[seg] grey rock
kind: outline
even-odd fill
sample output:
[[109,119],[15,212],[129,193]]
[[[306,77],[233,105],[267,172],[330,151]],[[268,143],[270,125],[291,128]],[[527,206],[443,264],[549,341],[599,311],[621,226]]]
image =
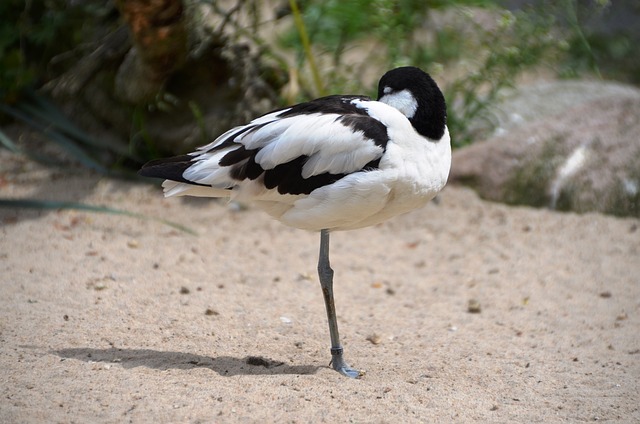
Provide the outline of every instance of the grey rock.
[[486,140],[455,151],[450,180],[471,186],[485,199],[508,203],[550,208],[567,211],[586,212],[594,211],[617,215],[640,217],[640,90],[630,86],[600,82],[570,81],[545,84],[526,88],[510,96],[497,107],[498,127],[493,136]]

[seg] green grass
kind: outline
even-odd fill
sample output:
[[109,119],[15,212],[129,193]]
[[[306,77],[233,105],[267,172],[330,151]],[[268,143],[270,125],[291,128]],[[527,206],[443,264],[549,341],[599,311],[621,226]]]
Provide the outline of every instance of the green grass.
[[[310,50],[322,59],[327,72],[324,80],[315,86],[330,87],[329,92],[356,92],[374,95],[374,90],[359,78],[358,69],[364,68],[363,64],[347,63],[345,58],[349,50],[356,49],[366,41],[373,43],[378,47],[371,53],[363,56],[362,61],[380,68],[380,72],[397,66],[412,65],[421,67],[439,80],[449,106],[449,124],[454,147],[460,147],[478,140],[470,125],[477,120],[491,120],[488,107],[496,101],[503,89],[514,85],[518,76],[542,63],[564,48],[552,32],[554,20],[535,13],[513,13],[502,10],[495,1],[444,1],[428,2],[413,0],[395,1],[385,0],[363,1],[305,1],[302,25],[297,21],[295,32],[286,34],[280,41],[284,46],[294,51],[299,59],[297,72],[303,72],[307,64],[316,75],[315,63],[305,63],[304,57],[314,57]],[[301,101],[305,96],[319,94],[317,88],[306,86],[301,91]],[[305,33],[310,34],[311,46],[303,42]]]

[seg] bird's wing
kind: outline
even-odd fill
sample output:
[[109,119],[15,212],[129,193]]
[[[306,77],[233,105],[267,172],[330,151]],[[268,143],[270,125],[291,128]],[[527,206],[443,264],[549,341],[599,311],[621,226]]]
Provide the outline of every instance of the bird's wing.
[[307,194],[319,187],[330,184],[354,172],[376,168],[389,140],[386,125],[368,115],[366,105],[371,99],[355,96],[330,96],[263,115],[244,126],[234,127],[209,144],[186,156],[151,163],[159,172],[149,175],[180,182],[209,186],[220,189],[229,189],[248,181],[259,180],[267,190],[276,189],[281,194]]

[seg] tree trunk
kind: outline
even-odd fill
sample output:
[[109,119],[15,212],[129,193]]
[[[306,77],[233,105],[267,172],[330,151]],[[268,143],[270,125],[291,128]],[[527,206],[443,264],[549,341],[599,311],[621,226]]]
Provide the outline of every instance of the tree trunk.
[[181,0],[140,0],[134,1],[118,0],[116,4],[129,29],[132,45],[125,57],[116,74],[115,87],[116,95],[121,99],[132,104],[138,104],[152,101],[155,96],[163,87],[167,79],[186,62],[188,49],[185,10]]

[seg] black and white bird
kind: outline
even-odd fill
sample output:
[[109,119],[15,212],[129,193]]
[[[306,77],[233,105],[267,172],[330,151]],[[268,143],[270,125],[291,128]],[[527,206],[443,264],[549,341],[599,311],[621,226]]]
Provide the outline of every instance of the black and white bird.
[[365,96],[349,95],[332,95],[271,112],[255,119],[248,124],[230,129],[210,143],[186,155],[151,161],[139,171],[139,175],[166,179],[163,184],[165,196],[183,196],[227,197],[242,202],[250,202],[285,224],[296,228],[321,232],[318,271],[328,317],[333,368],[346,376],[357,377],[361,374],[345,362],[339,338],[333,293],[333,273],[329,261],[329,235],[331,231],[356,229],[377,224],[395,216],[423,206],[441,190],[447,182],[451,161],[450,137],[446,123],[446,106],[444,97],[434,80],[417,67],[400,67],[387,72],[379,81],[377,102]]

